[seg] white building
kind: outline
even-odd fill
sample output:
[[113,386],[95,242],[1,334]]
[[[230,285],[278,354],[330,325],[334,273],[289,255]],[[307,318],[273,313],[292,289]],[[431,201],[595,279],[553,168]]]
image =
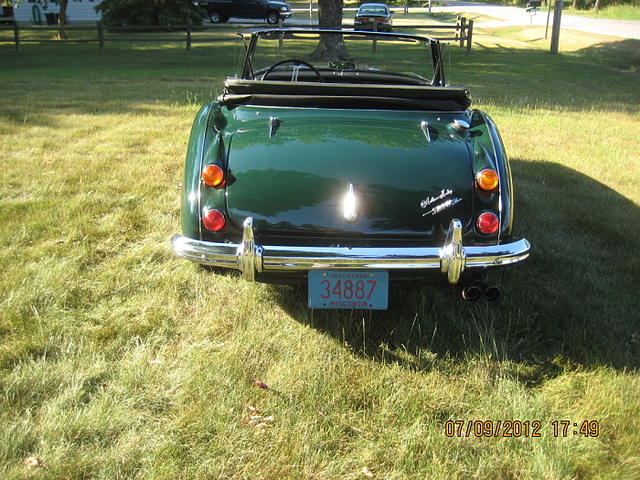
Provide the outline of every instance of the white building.
[[[55,0],[23,0],[19,2],[14,2],[14,18],[17,23],[26,23],[47,24],[47,14],[58,14],[60,10],[59,2]],[[95,8],[100,2],[100,0],[69,0],[66,13],[67,22],[95,22],[101,19],[100,12],[96,12]]]

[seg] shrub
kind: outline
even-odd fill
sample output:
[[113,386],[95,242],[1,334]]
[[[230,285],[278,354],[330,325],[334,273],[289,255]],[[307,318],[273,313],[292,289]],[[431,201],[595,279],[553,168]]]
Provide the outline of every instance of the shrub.
[[96,8],[102,15],[103,22],[108,25],[168,25],[185,24],[189,18],[192,23],[197,25],[201,24],[205,13],[202,9],[189,0],[103,0]]

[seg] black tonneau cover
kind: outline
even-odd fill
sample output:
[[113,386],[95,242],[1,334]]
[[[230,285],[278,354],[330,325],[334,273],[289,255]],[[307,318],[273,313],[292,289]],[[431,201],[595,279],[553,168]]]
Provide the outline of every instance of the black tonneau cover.
[[420,110],[441,111],[465,111],[471,104],[468,90],[456,87],[446,87],[398,85],[349,84],[310,82],[270,81],[235,79],[226,79],[224,93],[217,99],[221,104],[231,108],[243,105],[332,108]]

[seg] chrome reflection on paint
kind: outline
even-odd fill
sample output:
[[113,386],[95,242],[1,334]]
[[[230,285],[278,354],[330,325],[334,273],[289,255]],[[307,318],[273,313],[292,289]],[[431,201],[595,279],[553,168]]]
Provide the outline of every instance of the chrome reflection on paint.
[[349,183],[346,194],[343,200],[343,216],[347,222],[352,223],[357,219],[357,202],[353,184]]

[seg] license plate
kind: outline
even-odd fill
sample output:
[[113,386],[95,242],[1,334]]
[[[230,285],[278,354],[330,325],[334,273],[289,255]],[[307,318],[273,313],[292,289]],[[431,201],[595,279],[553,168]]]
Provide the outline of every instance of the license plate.
[[308,291],[309,307],[324,309],[361,309],[384,310],[388,309],[388,271],[351,271],[329,270],[310,270],[308,276]]

